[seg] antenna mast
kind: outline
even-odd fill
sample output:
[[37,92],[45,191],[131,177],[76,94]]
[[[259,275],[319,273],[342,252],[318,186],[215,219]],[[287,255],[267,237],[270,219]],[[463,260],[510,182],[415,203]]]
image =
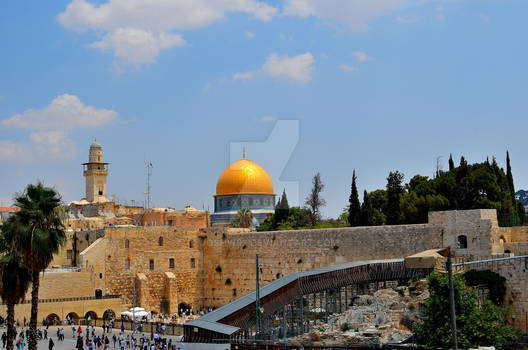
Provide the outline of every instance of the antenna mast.
[[152,170],[153,166],[151,162],[147,161],[146,163],[147,173],[146,187],[145,198],[145,210],[150,208],[151,204],[151,193],[150,178],[152,174]]

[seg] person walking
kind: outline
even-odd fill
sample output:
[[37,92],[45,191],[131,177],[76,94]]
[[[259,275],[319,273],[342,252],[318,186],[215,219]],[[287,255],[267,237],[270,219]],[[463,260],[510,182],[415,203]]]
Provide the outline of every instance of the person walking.
[[81,336],[80,335],[77,339],[76,348],[78,350],[83,350],[83,340]]
[[52,339],[51,337],[49,340],[49,342],[48,346],[49,350],[53,350],[54,344],[53,340]]
[[3,332],[1,337],[3,346],[4,349],[6,346],[7,337],[6,332]]
[[76,329],[74,324],[72,322],[72,338],[75,338]]
[[116,343],[117,339],[115,334],[114,333],[112,338],[113,342],[113,348],[115,348]]

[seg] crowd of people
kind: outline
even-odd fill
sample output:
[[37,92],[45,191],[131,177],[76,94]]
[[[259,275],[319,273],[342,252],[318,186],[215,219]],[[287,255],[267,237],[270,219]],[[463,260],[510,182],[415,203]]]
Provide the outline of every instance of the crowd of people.
[[[105,323],[102,328],[102,333],[97,333],[94,326],[79,326],[71,325],[71,335],[76,341],[75,350],[106,350],[115,349],[124,350],[128,349],[133,350],[173,350],[174,348],[172,340],[165,337],[166,326],[158,322],[155,332],[150,333],[150,336],[139,330],[130,334],[125,333],[124,325],[121,325],[121,329],[116,333],[112,333],[112,327]],[[18,333],[15,327],[15,345],[17,350],[24,350],[27,345],[27,340],[30,332],[29,328],[23,329]],[[39,341],[48,341],[48,350],[53,350],[55,343],[51,337],[48,338],[48,334],[49,324],[46,327],[37,329],[37,337]],[[56,338],[59,343],[65,340],[65,332],[64,328],[58,327],[56,331]],[[2,344],[4,349],[6,348],[7,338],[5,330],[1,337]]]

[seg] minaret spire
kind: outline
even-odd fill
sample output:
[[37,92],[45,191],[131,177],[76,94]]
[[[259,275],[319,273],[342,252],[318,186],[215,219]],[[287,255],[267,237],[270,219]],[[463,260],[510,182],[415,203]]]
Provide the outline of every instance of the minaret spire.
[[243,147],[243,159],[246,159],[246,156],[245,153],[246,155],[245,151],[245,147]]

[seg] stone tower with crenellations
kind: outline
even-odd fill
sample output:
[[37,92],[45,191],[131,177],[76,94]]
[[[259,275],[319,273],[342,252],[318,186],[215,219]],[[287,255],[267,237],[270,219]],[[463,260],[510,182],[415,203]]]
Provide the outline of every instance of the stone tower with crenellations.
[[86,201],[93,203],[107,202],[106,193],[106,181],[108,173],[108,163],[103,162],[102,146],[95,140],[90,147],[89,152],[89,160],[87,163],[83,163],[83,173],[86,183]]

